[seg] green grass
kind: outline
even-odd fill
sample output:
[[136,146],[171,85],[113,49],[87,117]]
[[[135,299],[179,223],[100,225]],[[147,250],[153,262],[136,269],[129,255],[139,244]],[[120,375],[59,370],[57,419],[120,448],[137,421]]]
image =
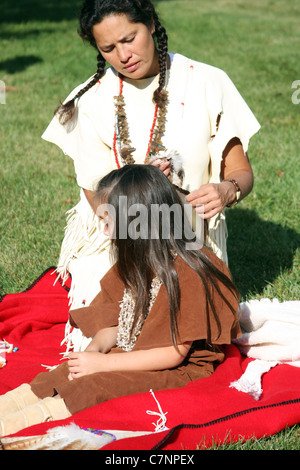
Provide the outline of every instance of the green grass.
[[207,450],[237,450],[241,451],[260,450],[265,450],[269,451],[274,450],[300,450],[300,443],[298,426],[293,426],[282,431],[271,438],[264,438],[258,439],[254,438],[246,440],[243,440],[242,437],[236,442],[230,442],[230,437],[228,437],[226,444],[215,443]]
[[[179,52],[192,58],[224,69],[235,83],[262,125],[261,131],[250,143],[249,153],[255,176],[255,186],[249,197],[236,207],[227,211],[229,235],[228,249],[231,271],[244,299],[265,297],[291,300],[300,298],[299,265],[299,165],[300,143],[299,136],[300,106],[292,103],[292,83],[300,78],[300,34],[299,23],[300,5],[298,0],[214,0],[156,1],[159,14],[168,31],[170,50]],[[72,89],[95,72],[96,52],[77,37],[77,13],[81,2],[77,0],[51,1],[20,0],[14,4],[7,0],[2,0],[0,22],[1,57],[0,64],[0,79],[15,89],[6,93],[6,104],[0,104],[0,178],[1,182],[0,205],[0,295],[9,292],[18,292],[25,288],[47,267],[56,264],[65,226],[65,212],[77,202],[80,193],[76,183],[72,161],[54,146],[43,141],[40,137],[51,118],[56,107]],[[254,448],[299,448],[298,427],[271,438],[239,445]]]

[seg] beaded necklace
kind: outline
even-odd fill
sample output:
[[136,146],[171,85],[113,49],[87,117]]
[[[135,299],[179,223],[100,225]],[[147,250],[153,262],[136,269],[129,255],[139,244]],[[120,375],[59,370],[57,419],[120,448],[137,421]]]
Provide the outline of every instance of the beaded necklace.
[[[152,280],[149,295],[149,305],[145,316],[140,314],[133,329],[133,325],[135,316],[135,301],[130,290],[125,287],[122,301],[120,303],[120,309],[118,322],[117,347],[121,348],[126,351],[131,351],[133,348],[141,332],[143,325],[149,314],[157,297],[163,283],[157,274]],[[172,250],[171,255],[174,261],[177,257],[177,253]]]
[[117,341],[116,345],[126,351],[131,351],[133,348],[141,331],[143,325],[156,299],[162,283],[162,282],[157,275],[152,281],[150,290],[148,311],[145,318],[141,313],[132,332],[135,315],[135,302],[131,293],[125,288],[123,298],[120,304],[120,309],[118,327]]
[[[119,153],[124,165],[129,164],[134,164],[135,162],[132,154],[136,150],[132,145],[129,135],[129,129],[125,107],[125,100],[123,94],[124,81],[122,76],[119,75],[120,84],[119,95],[114,97],[115,103],[115,113],[117,118],[115,126],[113,142],[113,150],[117,167],[120,168],[120,163],[118,158],[117,143],[118,141],[120,150]],[[163,90],[160,94],[160,104],[155,104],[154,116],[150,132],[150,136],[145,159],[145,163],[148,163],[153,160],[155,155],[162,150],[166,150],[162,144],[162,140],[165,130],[166,117],[168,100],[168,92]]]

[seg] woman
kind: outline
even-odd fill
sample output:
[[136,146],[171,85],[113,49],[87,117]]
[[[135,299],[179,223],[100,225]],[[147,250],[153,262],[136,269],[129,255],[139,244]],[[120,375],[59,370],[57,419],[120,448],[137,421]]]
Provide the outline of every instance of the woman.
[[[223,345],[240,336],[237,314],[239,297],[225,264],[207,249],[187,250],[185,233],[176,233],[177,221],[151,217],[151,212],[156,205],[178,208],[177,217],[182,220],[181,227],[185,221],[183,204],[172,185],[159,169],[149,165],[127,165],[120,169],[112,171],[102,179],[97,189],[100,215],[104,218],[106,235],[115,234],[112,246],[116,262],[101,281],[102,289],[90,307],[75,309],[70,312],[72,320],[86,335],[93,338],[86,351],[69,353],[69,360],[57,367],[54,371],[38,374],[30,384],[25,384],[0,397],[0,436],[15,432],[27,426],[54,419],[61,419],[110,399],[135,393],[183,387],[192,381],[210,376],[216,367],[224,358]],[[146,209],[145,216],[155,236],[147,238],[138,236],[129,229],[135,218],[129,211],[137,203]],[[164,227],[169,222],[170,238],[163,237]],[[126,210],[123,210],[123,200],[126,196]],[[127,236],[123,237],[124,227],[127,227]]]
[[[98,220],[93,211],[93,194],[98,180],[113,169],[128,163],[151,163],[158,166],[167,175],[176,179],[176,184],[186,192],[186,201],[194,207],[208,223],[206,242],[221,259],[227,262],[226,245],[226,229],[224,208],[235,204],[250,192],[253,184],[253,174],[246,154],[250,137],[259,130],[259,125],[252,113],[226,74],[218,69],[189,59],[177,54],[168,54],[167,35],[150,1],[146,0],[129,0],[105,1],[85,0],[80,17],[80,35],[97,49],[98,72],[89,80],[75,89],[58,111],[43,136],[47,140],[56,144],[74,160],[77,182],[81,189],[81,202],[70,212],[65,236],[57,269],[64,279],[70,271],[72,278],[71,303],[73,308],[89,304],[99,289],[99,281],[110,266],[108,251],[109,241],[98,226]],[[105,70],[106,63],[111,66]]]

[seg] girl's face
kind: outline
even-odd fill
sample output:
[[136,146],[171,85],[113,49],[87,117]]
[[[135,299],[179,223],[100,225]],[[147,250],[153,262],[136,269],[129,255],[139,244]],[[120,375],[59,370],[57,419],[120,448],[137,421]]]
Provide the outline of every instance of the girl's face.
[[108,204],[104,203],[101,203],[97,208],[96,215],[100,218],[103,225],[103,233],[112,240],[114,237],[114,226],[115,228],[114,218],[109,211],[109,209]]
[[150,77],[159,73],[158,53],[157,53],[152,35],[155,29],[154,24],[150,29],[142,23],[132,23],[125,14],[115,15],[113,14],[106,17],[99,23],[93,27],[93,34],[99,51],[105,60],[110,63],[117,72],[128,78],[139,79]]

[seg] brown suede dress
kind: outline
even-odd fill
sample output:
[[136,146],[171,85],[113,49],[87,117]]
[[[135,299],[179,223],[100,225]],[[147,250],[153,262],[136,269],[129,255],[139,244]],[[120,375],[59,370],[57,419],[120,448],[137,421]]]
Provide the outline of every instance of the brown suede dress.
[[[41,398],[58,394],[63,398],[68,408],[72,414],[110,399],[131,394],[166,389],[182,387],[191,381],[212,375],[215,366],[225,358],[221,346],[240,336],[240,330],[237,318],[214,288],[213,295],[214,304],[220,321],[221,333],[218,337],[218,328],[206,296],[203,284],[199,276],[178,255],[175,264],[178,275],[181,294],[180,310],[177,319],[180,342],[194,341],[187,356],[178,368],[154,371],[136,371],[102,372],[85,376],[69,381],[67,362],[63,363],[54,370],[38,374],[31,383],[32,391]],[[113,266],[101,281],[101,290],[90,306],[70,311],[71,320],[80,328],[85,336],[90,337],[102,328],[117,326],[121,302],[124,292],[124,286]],[[169,303],[166,288],[162,285],[139,335],[133,350],[139,350],[172,346],[170,330]],[[238,301],[228,289],[219,285],[228,302],[238,311]],[[229,276],[227,266],[213,254],[204,250],[216,266]],[[121,348],[114,348],[107,354],[127,354]]]

